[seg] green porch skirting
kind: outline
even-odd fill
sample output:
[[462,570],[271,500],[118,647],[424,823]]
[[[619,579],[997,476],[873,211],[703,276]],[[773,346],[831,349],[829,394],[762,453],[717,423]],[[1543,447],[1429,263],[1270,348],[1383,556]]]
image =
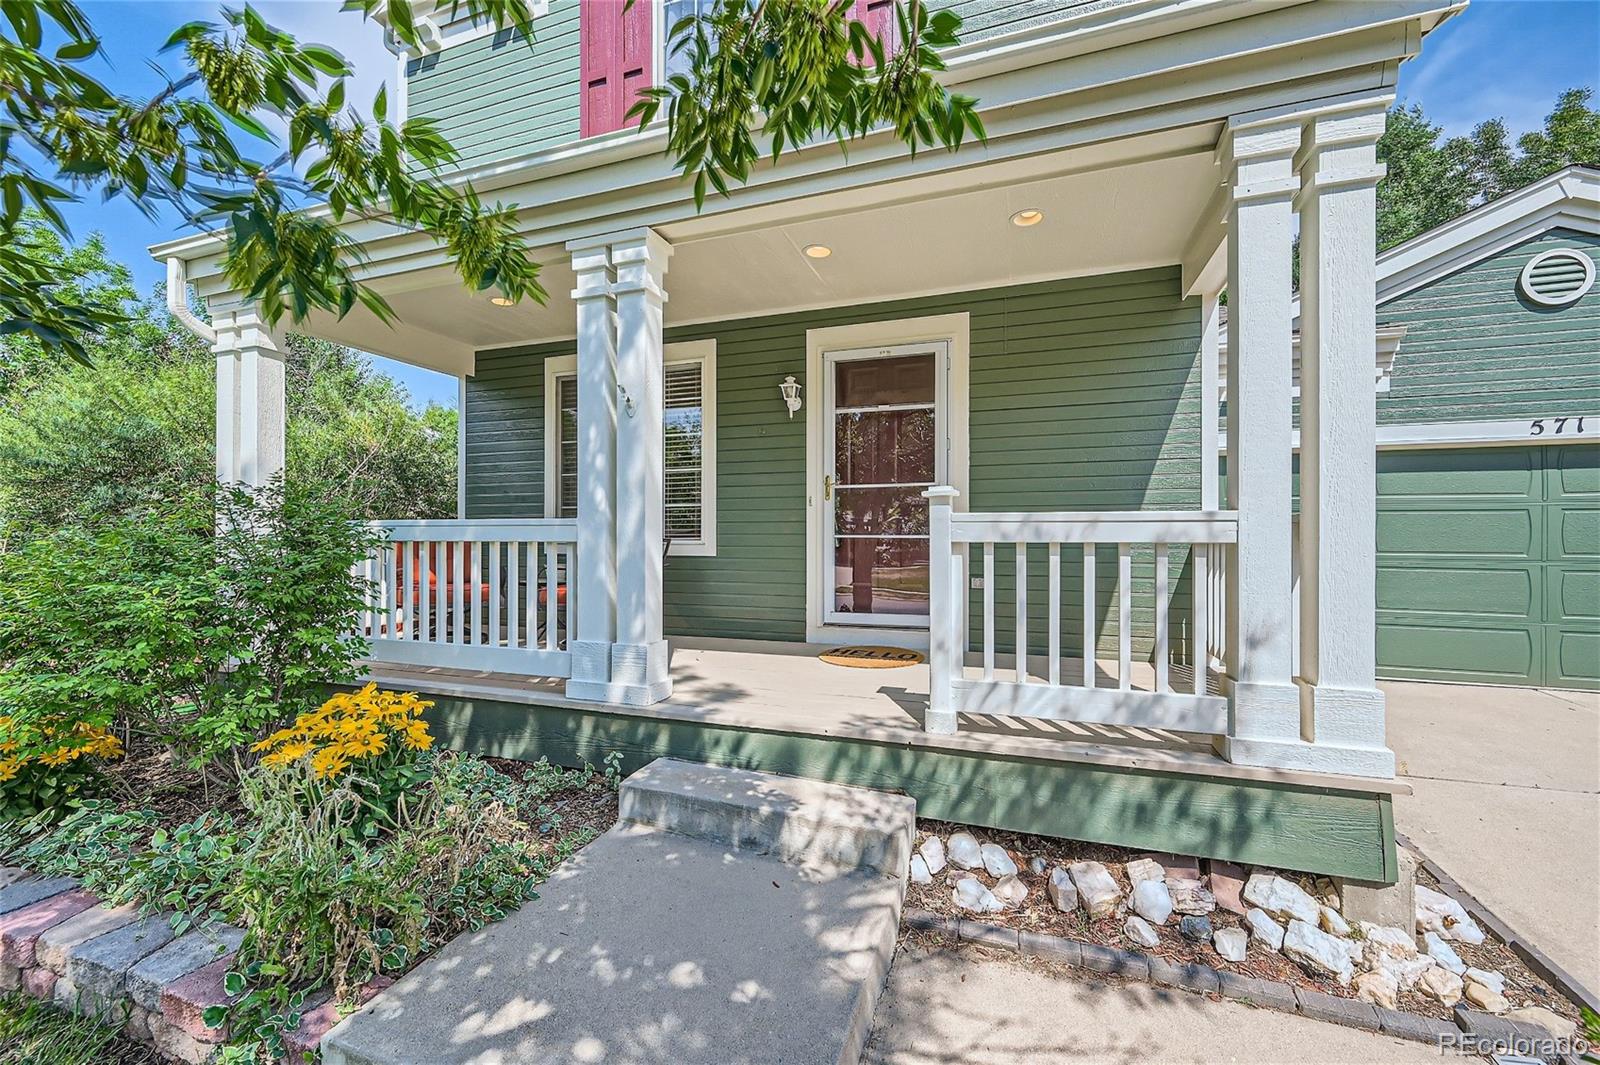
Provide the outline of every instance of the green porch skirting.
[[688,720],[475,698],[430,695],[437,705],[426,716],[441,743],[476,754],[533,761],[543,757],[564,766],[599,765],[608,753],[620,750],[627,774],[662,756],[798,776],[909,794],[917,800],[919,816],[998,829],[1270,866],[1370,882],[1393,883],[1397,876],[1391,796],[1301,785],[1158,772],[1072,761],[1028,758],[704,724]]

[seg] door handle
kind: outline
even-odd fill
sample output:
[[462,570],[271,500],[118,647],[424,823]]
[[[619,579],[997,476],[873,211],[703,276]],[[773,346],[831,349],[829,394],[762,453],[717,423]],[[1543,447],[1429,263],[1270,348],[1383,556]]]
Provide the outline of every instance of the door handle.
[[834,476],[830,474],[825,476],[824,481],[823,492],[824,500],[831,500],[833,492],[834,482]]

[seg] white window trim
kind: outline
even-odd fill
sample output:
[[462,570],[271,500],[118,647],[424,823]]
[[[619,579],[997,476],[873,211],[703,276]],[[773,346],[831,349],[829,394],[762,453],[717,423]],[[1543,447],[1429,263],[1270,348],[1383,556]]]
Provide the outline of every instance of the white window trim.
[[[948,482],[961,493],[953,503],[957,511],[967,508],[970,445],[969,428],[969,384],[970,314],[958,313],[806,330],[805,405],[806,429],[806,641],[813,643],[860,642],[927,650],[928,629],[836,625],[825,623],[821,554],[822,543],[820,490],[823,474],[823,354],[827,351],[938,341],[948,341],[950,353],[947,390]],[[774,386],[783,374],[775,373]]]
[[[717,435],[716,340],[705,340],[664,344],[664,366],[700,363],[702,370],[702,538],[694,541],[674,539],[668,553],[675,557],[715,557],[717,549]],[[557,381],[560,377],[576,375],[576,354],[547,357],[544,362],[544,512],[548,517],[557,511],[559,499],[559,466],[556,460],[559,422]]]

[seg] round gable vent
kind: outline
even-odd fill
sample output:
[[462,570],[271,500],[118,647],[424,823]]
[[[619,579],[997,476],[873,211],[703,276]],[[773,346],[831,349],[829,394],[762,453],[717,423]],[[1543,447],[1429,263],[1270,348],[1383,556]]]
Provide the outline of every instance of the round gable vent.
[[1560,306],[1574,303],[1590,290],[1594,283],[1596,272],[1593,260],[1581,251],[1573,249],[1555,249],[1538,255],[1528,262],[1520,276],[1519,285],[1522,291],[1529,299],[1546,306]]

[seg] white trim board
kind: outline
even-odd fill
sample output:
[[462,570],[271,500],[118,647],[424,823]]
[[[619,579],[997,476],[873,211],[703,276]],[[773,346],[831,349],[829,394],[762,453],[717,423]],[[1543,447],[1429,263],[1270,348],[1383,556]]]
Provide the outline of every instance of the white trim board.
[[950,357],[946,393],[948,455],[947,479],[961,494],[954,503],[957,510],[964,510],[969,477],[969,403],[970,314],[960,313],[871,322],[807,330],[804,405],[806,424],[806,634],[807,643],[865,642],[924,649],[929,645],[927,629],[826,625],[823,620],[820,487],[824,476],[822,434],[828,429],[823,423],[823,352],[934,341],[948,341]]
[[[664,344],[664,365],[699,363],[702,368],[702,538],[698,541],[674,540],[669,550],[670,557],[715,556],[717,547],[717,387],[715,338]],[[544,428],[543,451],[544,466],[543,507],[548,517],[556,510],[559,497],[559,466],[555,459],[558,441],[557,378],[576,375],[576,354],[549,356],[544,359]]]
[[[1577,412],[1557,413],[1536,418],[1507,420],[1380,425],[1377,430],[1377,445],[1379,449],[1451,448],[1477,446],[1535,445],[1600,442],[1600,415]],[[1294,430],[1293,449],[1300,449],[1300,431]],[[1226,452],[1225,439],[1219,449]]]

